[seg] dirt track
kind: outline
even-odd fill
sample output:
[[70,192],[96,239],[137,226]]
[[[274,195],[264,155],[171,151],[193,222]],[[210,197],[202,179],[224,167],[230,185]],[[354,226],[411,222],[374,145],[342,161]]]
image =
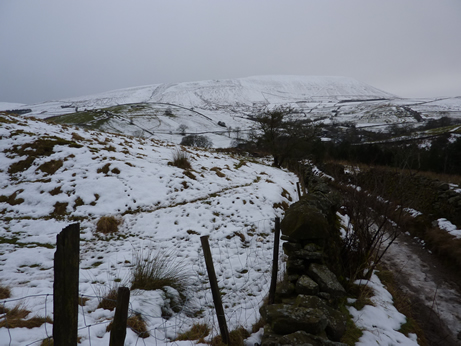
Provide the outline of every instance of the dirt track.
[[397,286],[401,293],[408,296],[412,304],[413,316],[425,333],[429,345],[461,345],[461,341],[458,337],[461,333],[461,276],[444,266],[419,243],[411,237],[406,235],[401,235],[389,249],[383,259],[384,265],[394,272]]

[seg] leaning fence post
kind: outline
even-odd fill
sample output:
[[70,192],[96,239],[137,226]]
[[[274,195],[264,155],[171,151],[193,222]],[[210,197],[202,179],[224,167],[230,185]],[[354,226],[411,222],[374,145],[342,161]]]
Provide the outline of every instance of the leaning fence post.
[[208,236],[202,236],[200,238],[203,250],[209,279],[214,303],[216,312],[221,335],[222,341],[225,345],[229,344],[229,334],[222,304],[221,297],[218,286],[211,253],[208,241]]
[[76,346],[78,335],[78,299],[79,277],[79,256],[80,224],[76,223],[68,226],[61,231],[57,236],[57,245],[54,257],[54,262],[53,309],[54,313],[53,334],[54,346]]
[[130,292],[129,288],[125,287],[119,287],[118,290],[116,306],[113,323],[110,335],[110,341],[109,346],[123,346],[125,342],[126,334],[128,312],[129,300],[130,296]]
[[297,187],[298,199],[301,199],[302,196],[300,187],[300,183],[298,182],[296,183]]
[[274,303],[275,299],[276,286],[277,282],[278,270],[279,245],[280,239],[280,218],[276,216],[275,221],[274,243],[273,254],[273,264],[272,269],[271,286],[270,284],[268,303],[270,305]]

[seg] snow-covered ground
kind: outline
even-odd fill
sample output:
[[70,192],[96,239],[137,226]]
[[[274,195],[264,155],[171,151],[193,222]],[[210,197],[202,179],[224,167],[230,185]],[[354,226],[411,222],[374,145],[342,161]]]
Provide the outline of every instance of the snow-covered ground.
[[[177,145],[156,140],[148,140],[58,126],[24,117],[0,115],[0,225],[0,284],[11,288],[11,298],[1,301],[1,307],[10,309],[18,305],[31,311],[30,316],[52,316],[53,269],[56,235],[77,218],[81,226],[80,294],[89,300],[79,309],[79,333],[82,345],[107,345],[110,337],[106,329],[115,312],[96,307],[101,297],[113,287],[129,283],[135,254],[166,252],[172,260],[185,265],[192,279],[187,308],[168,319],[162,318],[162,308],[167,308],[171,297],[166,290],[134,291],[130,299],[130,313],[140,313],[146,321],[150,337],[141,340],[129,329],[126,344],[164,345],[196,323],[205,323],[212,328],[212,336],[219,333],[207,280],[199,237],[208,234],[230,331],[241,325],[248,329],[259,317],[258,309],[269,288],[273,238],[272,231],[274,217],[283,215],[282,203],[292,203],[296,198],[296,176],[290,172],[272,167],[263,160],[235,157],[205,150],[186,149],[193,169],[188,172],[169,164],[178,149]],[[362,340],[381,343],[389,338],[375,332],[374,325],[385,325],[395,331],[404,319],[389,309],[389,299],[379,298],[385,293],[377,286],[376,312],[367,317],[367,324],[361,323],[360,311],[356,317],[357,324],[367,330]],[[0,328],[0,345],[37,345],[53,331],[51,323],[35,328]],[[96,232],[96,223],[99,217],[114,215],[123,221],[116,236],[104,236]],[[411,340],[399,334],[397,339],[411,346]],[[45,172],[52,162],[58,169],[51,174]],[[53,144],[52,149],[40,151],[44,143]],[[175,341],[175,345],[190,345],[191,341]],[[62,207],[66,213],[59,215],[58,206]],[[31,162],[25,162],[28,156],[35,159]]]

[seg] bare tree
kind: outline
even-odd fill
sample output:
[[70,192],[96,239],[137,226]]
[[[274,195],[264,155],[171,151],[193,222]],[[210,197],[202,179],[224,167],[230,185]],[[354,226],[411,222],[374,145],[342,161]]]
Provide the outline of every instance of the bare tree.
[[266,150],[274,159],[273,165],[280,168],[287,159],[301,159],[307,154],[307,150],[315,135],[316,130],[311,121],[297,118],[294,114],[293,108],[281,106],[273,109],[264,109],[256,115],[254,119],[256,123],[255,129],[251,133],[251,140],[259,149]]

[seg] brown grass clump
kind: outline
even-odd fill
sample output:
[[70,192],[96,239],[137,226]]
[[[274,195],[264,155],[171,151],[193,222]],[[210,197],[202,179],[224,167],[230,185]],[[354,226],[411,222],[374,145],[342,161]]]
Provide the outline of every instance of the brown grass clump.
[[171,165],[185,170],[188,170],[192,168],[189,158],[189,156],[186,151],[182,150],[176,150],[173,154],[173,161],[168,163]]
[[96,227],[96,231],[100,233],[107,234],[112,234],[118,232],[118,227],[122,222],[122,220],[113,216],[102,216],[98,221]]
[[48,338],[43,340],[41,344],[39,345],[42,346],[52,346],[54,345],[54,341],[52,337],[50,337]]
[[188,269],[174,253],[164,253],[160,252],[156,253],[149,252],[148,254],[144,254],[141,252],[137,252],[134,256],[132,271],[132,282],[131,289],[154,290],[169,286],[177,290],[180,294],[184,294],[190,286],[190,274]]
[[52,324],[53,322],[50,317],[41,317],[37,316],[29,319],[26,319],[30,312],[29,310],[23,309],[20,305],[16,305],[12,310],[7,309],[1,312],[5,314],[0,322],[0,328],[6,327],[9,328],[27,328],[29,329],[39,327],[45,323],[49,323]]
[[427,230],[425,235],[425,239],[430,247],[445,264],[449,266],[454,266],[458,269],[461,269],[461,240],[448,233],[448,232],[437,227],[433,227]]
[[213,167],[211,168],[210,169],[210,170],[215,172],[217,176],[222,178],[227,176],[225,174],[221,172],[221,168],[217,167]]
[[204,338],[209,335],[210,331],[210,328],[205,324],[194,324],[191,328],[191,329],[183,333],[179,334],[175,341],[190,340],[197,340],[197,343],[205,343],[205,342]]
[[103,297],[101,298],[97,308],[100,308],[112,311],[116,308],[117,298],[118,294],[118,290],[115,288],[111,288],[107,294]]
[[0,286],[0,299],[7,299],[11,297],[11,292],[9,288],[5,286],[1,285]]
[[[129,317],[127,320],[127,326],[141,338],[146,338],[150,336],[150,335],[147,329],[147,325],[143,318],[142,318],[141,314],[138,313]],[[108,326],[106,328],[106,332],[110,332],[112,330],[113,322],[110,322]]]
[[[228,346],[244,346],[244,340],[250,336],[250,334],[245,328],[241,327],[240,327],[230,332],[229,333],[229,341]],[[209,344],[213,346],[223,346],[225,345],[222,340],[221,335],[217,335],[219,336],[214,337]]]
[[142,318],[141,314],[136,314],[128,318],[127,322],[127,326],[132,330],[141,338],[146,338],[150,336],[150,335],[147,329],[147,325],[143,318]]

